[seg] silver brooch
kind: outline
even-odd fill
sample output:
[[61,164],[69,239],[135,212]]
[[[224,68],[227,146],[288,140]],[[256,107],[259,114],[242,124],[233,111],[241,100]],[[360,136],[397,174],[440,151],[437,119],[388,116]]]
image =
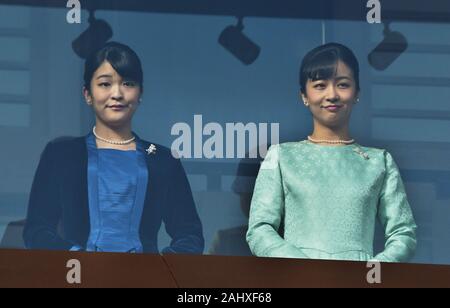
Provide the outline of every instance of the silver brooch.
[[358,147],[357,147],[353,149],[353,151],[360,155],[365,159],[368,160],[370,158],[368,154],[366,152],[362,151],[362,149]]
[[153,154],[157,153],[156,152],[156,146],[154,144],[150,144],[150,145],[146,151],[148,155]]

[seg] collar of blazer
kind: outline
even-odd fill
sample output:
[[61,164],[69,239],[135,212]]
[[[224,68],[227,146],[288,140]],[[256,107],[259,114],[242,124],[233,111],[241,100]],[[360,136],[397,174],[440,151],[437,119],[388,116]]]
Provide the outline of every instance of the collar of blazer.
[[155,155],[157,151],[157,147],[155,144],[147,142],[141,139],[138,135],[133,132],[134,137],[135,135],[136,141],[136,146],[138,151],[144,152],[149,156],[153,156]]

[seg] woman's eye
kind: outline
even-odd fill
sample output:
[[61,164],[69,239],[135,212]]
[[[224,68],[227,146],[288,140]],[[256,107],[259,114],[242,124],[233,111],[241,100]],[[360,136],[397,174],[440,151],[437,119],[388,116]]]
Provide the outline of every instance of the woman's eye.
[[136,85],[136,83],[131,81],[128,81],[123,83],[125,85],[123,86],[130,87],[135,87]]
[[344,88],[345,89],[350,87],[350,85],[346,83],[341,83],[343,84],[339,84],[338,87],[340,88]]
[[102,82],[104,83],[100,83],[99,86],[102,87],[109,87],[110,85],[110,83],[106,82]]
[[314,88],[317,89],[324,89],[325,88],[325,84],[321,83],[314,85]]

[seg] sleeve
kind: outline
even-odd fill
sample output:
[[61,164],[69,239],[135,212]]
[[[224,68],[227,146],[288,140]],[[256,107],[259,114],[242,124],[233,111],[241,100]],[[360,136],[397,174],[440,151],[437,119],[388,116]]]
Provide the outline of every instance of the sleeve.
[[278,233],[282,218],[284,215],[284,194],[281,173],[279,163],[279,145],[275,145],[270,147],[266,157],[262,164],[256,180],[250,211],[249,226],[247,233],[247,241],[252,252],[255,256],[266,257],[303,258],[309,258],[301,249],[285,241]]
[[379,200],[378,211],[378,217],[384,229],[385,235],[385,247],[383,251],[374,257],[374,261],[387,262],[406,262],[413,256],[416,246],[416,226],[400,174],[397,166],[391,155],[385,151],[386,173]]
[[173,171],[170,177],[170,186],[168,190],[167,202],[164,209],[163,219],[167,233],[172,239],[170,245],[162,250],[162,253],[175,253],[202,254],[204,249],[204,240],[203,236],[202,225],[196,209],[191,190],[187,177],[179,159],[175,159]]
[[42,154],[33,182],[29,200],[26,224],[24,229],[23,236],[26,248],[31,249],[66,250],[70,250],[74,244],[64,240],[58,235],[57,228],[61,214],[61,210],[57,194],[57,179],[54,173],[54,157],[52,157],[52,143],[49,143]]
[[84,248],[80,247],[82,246],[74,245],[71,249],[70,247],[70,251],[75,252],[84,251]]

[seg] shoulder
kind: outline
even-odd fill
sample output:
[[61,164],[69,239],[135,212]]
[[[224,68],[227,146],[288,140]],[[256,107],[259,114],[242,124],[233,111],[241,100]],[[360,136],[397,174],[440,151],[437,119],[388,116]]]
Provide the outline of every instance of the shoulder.
[[160,144],[145,140],[141,139],[138,141],[141,143],[145,150],[149,150],[151,148],[155,149],[148,155],[153,155],[155,158],[169,160],[173,159],[177,159],[176,153],[175,152],[173,156],[171,149],[167,147]]
[[58,137],[50,141],[51,142],[47,143],[53,147],[57,147],[72,146],[78,144],[84,143],[85,137],[85,136],[78,137],[68,136],[60,136],[62,137]]
[[358,145],[364,152],[368,154],[372,163],[381,166],[386,171],[397,170],[398,166],[395,161],[393,156],[388,150],[383,148],[367,147],[359,145]]
[[364,146],[360,144],[355,143],[354,145],[358,147],[367,152],[375,153],[380,155],[384,155],[385,152],[387,152],[386,149],[373,147],[365,146]]
[[167,167],[179,167],[181,164],[177,151],[173,151],[169,148],[160,144],[141,139],[140,141],[145,151],[150,149],[154,149],[150,152],[147,152],[147,157],[157,160],[158,164],[164,165]]
[[385,161],[388,160],[393,160],[393,158],[389,151],[383,148],[380,148],[364,146],[357,144],[355,145],[358,147],[368,154],[379,158]]
[[83,149],[85,146],[85,137],[81,137],[61,136],[63,137],[58,137],[48,142],[43,153],[62,154],[72,153],[78,149]]
[[272,161],[278,161],[281,157],[285,155],[289,156],[289,154],[293,153],[297,153],[303,149],[307,147],[301,142],[286,142],[284,143],[274,144],[270,146],[264,158],[265,161],[269,160]]
[[278,145],[279,149],[279,151],[286,152],[294,151],[297,150],[305,148],[307,146],[304,142],[300,141],[298,142],[289,142],[281,143]]
[[274,144],[269,147],[268,152],[272,152],[289,151],[303,147],[301,142],[286,142],[284,143]]
[[[306,141],[300,141],[298,142],[288,142],[274,145],[269,149],[269,153],[272,152],[271,155],[280,158],[302,157],[304,155],[310,155],[318,150]],[[392,155],[385,149],[373,147],[363,146],[359,144],[353,144],[348,147],[356,151],[361,151],[369,155],[370,158],[372,158],[372,162],[381,162],[386,165],[388,161],[393,161]]]
[[260,169],[264,170],[265,169],[273,169],[277,168],[279,164],[282,157],[283,156],[289,156],[289,153],[294,152],[296,151],[294,150],[299,148],[298,142],[285,142],[287,143],[283,143],[271,145],[267,152],[261,165]]
[[285,156],[288,157],[292,155],[300,155],[304,152],[306,152],[311,149],[310,146],[305,143],[305,142],[300,141],[298,142],[286,142],[271,146],[271,147],[268,152],[276,152],[277,157],[281,157]]

